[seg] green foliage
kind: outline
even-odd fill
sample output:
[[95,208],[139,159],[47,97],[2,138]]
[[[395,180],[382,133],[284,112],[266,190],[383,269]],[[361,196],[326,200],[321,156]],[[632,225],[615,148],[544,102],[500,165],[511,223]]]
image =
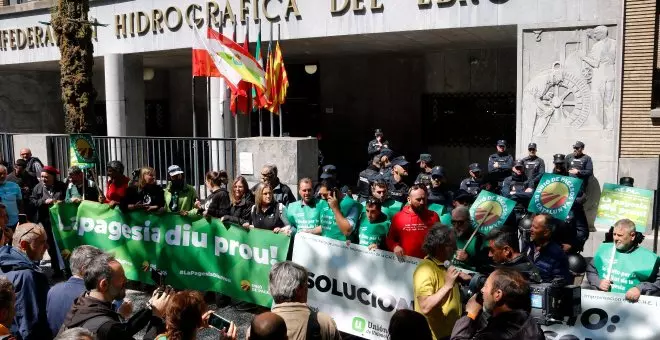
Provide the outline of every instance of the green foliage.
[[92,27],[88,19],[89,5],[89,0],[59,0],[51,14],[53,27],[61,56],[60,63],[62,99],[65,113],[65,124],[67,133],[75,133],[92,132],[94,116],[93,112],[94,104],[97,94],[92,82],[94,60],[93,59]]

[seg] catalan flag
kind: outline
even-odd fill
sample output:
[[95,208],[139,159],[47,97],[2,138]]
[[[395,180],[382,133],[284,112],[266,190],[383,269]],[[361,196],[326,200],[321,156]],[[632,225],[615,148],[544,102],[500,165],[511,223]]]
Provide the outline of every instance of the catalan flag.
[[274,50],[270,53],[266,75],[266,95],[269,101],[266,107],[271,113],[279,114],[280,106],[285,103],[288,87],[289,85],[287,73],[285,67],[279,42],[278,41]]

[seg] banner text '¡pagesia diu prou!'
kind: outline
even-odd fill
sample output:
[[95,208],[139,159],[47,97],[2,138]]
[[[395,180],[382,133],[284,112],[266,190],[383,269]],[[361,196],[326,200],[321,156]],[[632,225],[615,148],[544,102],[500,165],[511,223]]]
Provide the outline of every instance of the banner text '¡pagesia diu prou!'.
[[[150,228],[151,221],[145,221],[143,226],[131,226],[114,221],[109,223],[103,220],[95,220],[91,218],[81,218],[77,227],[77,234],[82,237],[85,233],[92,232],[99,234],[108,235],[108,239],[115,241],[119,241],[122,237],[128,240],[136,241],[160,243],[162,232],[160,227]],[[255,247],[219,236],[215,236],[215,256],[219,256],[225,254],[232,256],[238,255],[246,260],[252,260],[260,264],[271,265],[277,262],[278,247],[272,246],[268,249],[264,248]],[[178,246],[202,248],[208,248],[208,234],[201,232],[191,231],[192,226],[188,224],[177,225],[172,229],[166,230],[164,238],[165,243],[172,246]]]
[[[317,290],[323,293],[329,292],[333,295],[345,298],[352,301],[356,299],[363,304],[375,308],[379,308],[386,312],[390,312],[401,309],[410,309],[413,303],[407,301],[403,298],[397,298],[390,295],[378,296],[373,292],[366,288],[353,285],[346,282],[338,282],[337,279],[322,275],[316,276],[313,272],[308,272],[308,288]],[[341,292],[339,286],[341,283]]]

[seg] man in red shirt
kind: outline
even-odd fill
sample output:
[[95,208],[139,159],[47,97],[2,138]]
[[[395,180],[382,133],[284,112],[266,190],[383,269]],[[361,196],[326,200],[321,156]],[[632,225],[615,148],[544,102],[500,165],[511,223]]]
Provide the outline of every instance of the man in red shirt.
[[106,196],[103,202],[110,205],[113,208],[119,204],[121,200],[126,194],[129,182],[129,178],[124,175],[124,167],[122,163],[118,161],[110,161],[107,165],[108,186],[107,187]]
[[400,257],[405,255],[420,258],[424,258],[425,254],[422,250],[422,245],[427,234],[432,225],[439,222],[439,216],[434,212],[427,209],[427,195],[426,188],[422,185],[414,185],[409,189],[408,201],[409,205],[405,206],[402,210],[393,217],[386,241],[388,249]]

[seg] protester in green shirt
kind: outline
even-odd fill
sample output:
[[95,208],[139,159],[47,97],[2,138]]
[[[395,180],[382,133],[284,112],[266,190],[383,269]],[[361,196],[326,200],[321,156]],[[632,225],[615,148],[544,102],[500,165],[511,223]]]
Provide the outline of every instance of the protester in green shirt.
[[178,165],[173,165],[168,168],[168,173],[170,180],[164,192],[167,211],[178,213],[184,216],[190,214],[194,214],[198,211],[195,207],[197,199],[197,194],[194,187],[185,183],[184,177],[184,173]]
[[372,198],[365,202],[366,207],[361,217],[359,227],[359,245],[366,246],[371,250],[378,249],[386,249],[385,239],[389,231],[390,221],[382,211],[381,202],[373,198]]
[[451,211],[451,223],[455,233],[456,239],[456,252],[453,261],[453,265],[465,269],[473,271],[478,271],[480,267],[488,263],[488,258],[487,249],[484,245],[483,235],[478,232],[472,237],[474,231],[471,220],[469,210],[467,207],[460,206]]
[[590,288],[606,292],[625,293],[626,300],[636,303],[641,295],[657,295],[660,291],[660,275],[658,275],[660,260],[656,254],[645,248],[640,246],[641,241],[636,231],[635,223],[628,219],[623,219],[616,222],[613,229],[613,237],[614,243],[603,243],[597,250],[592,261],[587,268],[587,277]]
[[[377,200],[381,201],[381,211],[386,215],[388,220],[391,220],[395,214],[402,210],[403,204],[389,197],[388,188],[388,184],[381,180],[377,180],[372,186],[372,197]],[[366,212],[366,202],[362,203],[363,207],[362,212]]]
[[309,178],[303,178],[299,180],[298,185],[299,193],[301,200],[290,203],[286,208],[285,214],[291,226],[298,232],[311,232],[320,225],[319,220],[319,215],[317,207],[319,200],[313,196],[313,181]]
[[344,241],[357,241],[355,230],[359,217],[359,204],[349,196],[341,193],[338,189],[328,182],[323,181],[319,189],[319,195],[322,199],[317,208],[319,210],[320,230],[321,235],[332,239]]

